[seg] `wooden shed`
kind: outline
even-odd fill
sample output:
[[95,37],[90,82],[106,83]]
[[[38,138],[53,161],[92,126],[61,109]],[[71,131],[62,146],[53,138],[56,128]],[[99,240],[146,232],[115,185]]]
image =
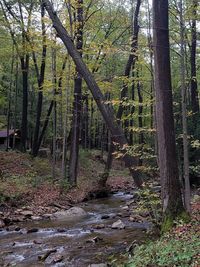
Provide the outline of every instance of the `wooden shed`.
[[6,149],[7,145],[7,140],[9,137],[9,148],[19,148],[21,136],[21,131],[18,129],[14,130],[9,130],[9,133],[7,133],[7,130],[1,130],[0,133],[0,149]]

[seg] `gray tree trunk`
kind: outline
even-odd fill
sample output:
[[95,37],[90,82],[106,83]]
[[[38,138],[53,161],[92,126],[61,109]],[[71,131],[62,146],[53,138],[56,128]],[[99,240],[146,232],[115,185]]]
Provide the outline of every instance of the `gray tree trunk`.
[[185,42],[184,38],[185,34],[185,28],[183,16],[183,5],[182,0],[180,0],[179,4],[180,8],[180,26],[181,44],[181,48],[180,55],[181,53],[180,62],[180,67],[181,87],[182,108],[182,118],[183,138],[183,148],[184,164],[183,168],[184,172],[185,192],[185,206],[187,211],[190,212],[191,209],[190,204],[190,189],[189,172],[189,168],[188,147],[188,140],[187,119],[187,104],[186,95],[187,97],[186,90],[186,84],[185,79],[186,81],[185,68],[185,51],[184,53]]
[[172,226],[173,220],[184,210],[181,192],[181,188],[179,178],[177,158],[176,152],[175,135],[173,111],[173,107],[171,79],[170,59],[169,38],[168,15],[168,0],[153,0],[153,33],[155,64],[155,82],[156,104],[157,131],[158,137],[159,161],[161,184],[161,186],[164,218],[163,229],[165,231]]
[[111,133],[114,141],[119,145],[120,149],[123,154],[123,159],[126,165],[130,170],[137,186],[142,187],[142,181],[140,177],[140,173],[133,168],[136,163],[136,159],[131,156],[127,153],[127,148],[128,144],[122,129],[118,124],[114,115],[113,109],[107,106],[104,102],[104,98],[101,91],[91,73],[86,65],[83,61],[79,53],[75,47],[68,33],[62,24],[54,11],[50,1],[46,0],[43,0],[46,9],[53,23],[53,25],[56,30],[58,35],[62,40],[68,51],[75,63],[78,70],[82,76],[85,80],[90,90],[105,121],[107,126]]

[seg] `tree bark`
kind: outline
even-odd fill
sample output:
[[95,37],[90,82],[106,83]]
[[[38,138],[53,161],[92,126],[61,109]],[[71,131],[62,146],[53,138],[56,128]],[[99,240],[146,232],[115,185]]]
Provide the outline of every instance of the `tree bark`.
[[187,109],[186,88],[186,84],[185,79],[186,81],[185,68],[185,50],[184,52],[185,42],[184,38],[185,34],[185,27],[183,17],[183,5],[182,0],[180,0],[179,5],[180,3],[180,27],[181,43],[181,47],[180,56],[181,54],[180,61],[180,68],[181,88],[182,109],[182,119],[183,139],[183,150],[184,162],[183,167],[184,173],[185,191],[184,189],[185,201],[185,206],[186,210],[190,213],[191,209],[190,204],[190,190],[189,171],[189,167],[188,146],[188,140],[187,119]]
[[179,177],[177,160],[175,139],[174,120],[173,115],[172,92],[171,79],[170,58],[169,39],[168,16],[168,0],[153,0],[153,30],[155,65],[155,80],[156,102],[157,134],[158,132],[159,159],[160,175],[164,218],[163,227],[163,231],[168,230],[172,225],[174,219],[184,210],[183,205]]
[[[131,52],[128,59],[125,69],[124,73],[124,77],[125,77],[129,78],[130,76],[131,70],[132,68],[132,73],[134,72],[135,64],[137,57],[136,53],[138,48],[138,43],[139,25],[138,20],[141,3],[141,0],[137,0],[137,2],[133,20],[133,30],[132,28],[133,33],[131,47]],[[112,146],[112,137],[111,139],[111,145],[109,148],[108,152],[107,161],[108,161],[106,165],[107,175],[109,175],[109,171],[107,168],[108,166],[112,167],[112,160],[111,158],[114,151],[114,147],[110,147]],[[123,82],[123,86],[122,86],[120,98],[122,102],[127,100],[128,96],[128,86],[126,82]],[[120,103],[117,113],[117,118],[119,124],[124,111],[123,103]],[[125,129],[126,137],[128,136],[127,131],[128,126],[128,122],[129,121],[125,120]],[[129,143],[133,141],[133,136],[131,132]],[[132,87],[132,98],[133,98],[134,91],[133,93],[134,88],[134,84]],[[130,123],[130,125],[133,125],[133,118]],[[131,110],[131,114],[133,112],[134,108]]]
[[[77,184],[78,164],[79,147],[80,127],[81,122],[82,100],[82,76],[80,72],[79,72],[77,67],[76,72],[76,76],[74,80],[74,97],[73,110],[72,131],[72,135],[70,152],[69,167],[69,180],[70,184],[75,185]],[[83,0],[78,0],[76,1],[77,7],[77,27],[75,35],[76,41],[76,48],[82,58],[83,38]]]
[[22,108],[22,112],[21,131],[21,146],[20,148],[21,152],[26,152],[27,133],[27,120],[28,102],[28,80],[29,62],[29,54],[26,54],[26,55],[20,58],[21,64],[22,77],[23,89],[23,95]]
[[[193,113],[198,113],[199,111],[199,104],[198,91],[197,84],[196,61],[196,57],[197,39],[197,29],[196,25],[197,17],[197,12],[198,2],[197,0],[193,0],[192,6],[193,4],[193,10],[192,15],[193,15],[191,32],[192,36],[191,51],[191,60],[190,58],[191,64],[191,83],[190,87],[191,91],[191,104]],[[196,117],[195,115],[194,117]]]
[[[8,96],[8,102],[7,119],[7,142],[6,149],[8,152],[10,145],[10,139],[9,135],[10,125],[11,109],[11,100],[12,94],[13,80],[13,76],[14,60],[14,56],[15,58],[14,51],[14,45],[13,43],[12,54],[12,60],[11,65],[10,80]],[[14,135],[13,138],[15,135],[14,133]]]
[[93,96],[102,115],[105,121],[107,126],[111,133],[116,143],[118,143],[123,153],[123,160],[125,161],[126,165],[130,170],[137,186],[142,187],[142,181],[140,177],[138,171],[134,170],[134,166],[137,160],[131,156],[127,152],[127,146],[128,144],[122,129],[118,124],[114,115],[113,109],[107,106],[104,102],[104,98],[101,91],[91,73],[86,65],[81,58],[80,54],[76,49],[68,33],[61,23],[53,9],[51,3],[47,0],[43,0],[43,4],[44,3],[48,13],[59,36],[65,45],[68,51],[75,63],[79,72],[80,72],[82,76],[85,80]]
[[[46,32],[44,20],[45,10],[44,5],[41,5],[41,13],[42,33],[43,44],[42,53],[42,57],[41,61],[40,74],[38,72],[40,71],[36,71],[38,74],[38,90],[37,111],[35,127],[33,142],[32,153],[33,156],[36,157],[38,153],[39,148],[38,143],[40,127],[42,110],[43,100],[43,86],[45,73],[46,59],[46,52],[47,48],[46,41]],[[36,60],[35,62],[35,66],[37,70],[38,69]]]

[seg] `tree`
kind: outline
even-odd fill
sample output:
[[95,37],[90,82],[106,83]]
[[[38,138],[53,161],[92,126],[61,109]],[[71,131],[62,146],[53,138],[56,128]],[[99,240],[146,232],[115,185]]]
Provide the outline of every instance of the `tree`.
[[[132,27],[132,35],[131,48],[131,52],[128,58],[125,68],[124,72],[124,76],[125,78],[129,78],[131,73],[131,70],[134,71],[137,57],[138,43],[139,25],[138,21],[141,3],[141,0],[137,0],[135,11],[133,16]],[[126,80],[123,84],[121,91],[120,96],[121,101],[119,105],[116,117],[117,117],[118,123],[120,123],[124,110],[123,102],[126,102],[128,98],[128,85]],[[104,180],[106,181],[106,177],[108,177],[110,169],[112,165],[112,158],[113,158],[112,154],[114,151],[114,147],[111,142],[108,153],[107,162],[105,168]],[[127,124],[127,120],[125,120],[125,130],[126,132],[128,126]],[[132,96],[134,93],[134,86],[132,86]],[[141,96],[140,92],[139,95]],[[141,123],[141,118],[140,121]]]
[[120,146],[120,150],[123,155],[123,159],[126,165],[130,170],[137,186],[142,187],[142,181],[140,177],[138,171],[134,170],[134,166],[137,160],[127,153],[127,148],[128,144],[122,129],[118,124],[114,115],[113,109],[108,106],[104,103],[104,97],[92,74],[86,65],[83,61],[79,53],[75,47],[70,37],[57,16],[56,11],[55,13],[51,4],[49,0],[43,0],[46,9],[53,23],[53,25],[58,35],[61,39],[66,47],[69,53],[76,65],[78,71],[79,71],[86,82],[91,92],[104,119],[106,124],[112,135],[114,142]]
[[178,165],[176,152],[175,135],[173,111],[172,98],[171,73],[170,64],[169,34],[168,17],[168,0],[153,0],[153,40],[155,63],[155,82],[156,104],[156,109],[157,129],[158,139],[159,161],[161,184],[162,198],[164,218],[163,226],[163,230],[166,230],[171,227],[173,222],[184,210],[181,192],[181,188],[179,178]]
[[[21,131],[21,151],[26,153],[27,131],[27,125],[28,121],[27,117],[28,113],[28,80],[29,66],[30,56],[28,46],[27,35],[28,37],[31,24],[31,16],[34,4],[32,1],[24,6],[22,5],[21,1],[17,1],[12,6],[4,0],[2,1],[1,6],[3,12],[7,27],[9,31],[17,52],[21,64],[22,80],[23,87],[22,108]],[[17,32],[18,32],[17,28],[21,29],[20,30],[21,38],[21,47],[19,46],[18,41],[18,36]],[[15,6],[17,10],[16,15],[13,10],[13,6]],[[26,11],[24,16],[23,8],[25,8]],[[12,20],[16,21],[13,26]]]
[[[74,81],[74,96],[73,111],[72,130],[71,147],[70,151],[69,168],[69,178],[70,184],[76,185],[77,181],[77,172],[78,162],[79,146],[80,126],[81,121],[82,101],[82,79],[81,72],[80,74],[77,68]],[[76,44],[77,51],[79,52],[81,57],[82,57],[83,42],[83,23],[84,25],[83,16],[83,1],[81,0],[77,0],[76,3],[77,6],[76,11],[77,12],[76,17],[77,22],[76,25],[76,30],[75,34]]]
[[41,61],[40,72],[37,62],[37,58],[33,49],[35,48],[32,48],[33,54],[33,59],[35,67],[38,84],[38,94],[37,107],[37,111],[35,127],[33,143],[32,150],[32,154],[34,157],[37,156],[39,148],[39,144],[38,142],[40,129],[41,117],[43,101],[43,87],[45,74],[46,60],[46,52],[47,48],[46,41],[46,33],[45,24],[44,20],[45,10],[43,5],[41,5],[41,14],[42,34],[42,41],[43,45],[42,50],[42,56]]
[[197,12],[198,0],[193,0],[192,3],[192,23],[191,32],[192,36],[191,47],[191,56],[190,60],[191,64],[191,83],[190,87],[191,93],[191,102],[192,110],[194,113],[198,113],[199,111],[199,103],[197,85],[197,79],[196,74],[197,76],[196,69],[196,56],[197,38],[197,28],[196,30]]
[[184,37],[185,35],[185,28],[183,16],[183,4],[182,0],[180,0],[179,4],[180,8],[180,30],[181,40],[180,47],[181,45],[180,58],[180,71],[181,87],[182,107],[182,118],[183,138],[183,155],[184,159],[183,170],[184,174],[185,190],[185,206],[188,212],[190,212],[190,192],[189,171],[189,167],[188,146],[188,140],[187,119],[187,100],[186,96],[187,96],[186,92],[185,71],[185,51],[184,53],[185,41]]

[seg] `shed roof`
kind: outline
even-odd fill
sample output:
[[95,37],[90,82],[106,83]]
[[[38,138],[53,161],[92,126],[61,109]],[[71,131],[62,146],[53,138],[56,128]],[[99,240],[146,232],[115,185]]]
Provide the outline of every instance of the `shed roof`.
[[[7,130],[1,130],[0,133],[0,138],[6,138],[7,136]],[[9,136],[13,134],[14,134],[15,131],[13,130],[9,130]]]

